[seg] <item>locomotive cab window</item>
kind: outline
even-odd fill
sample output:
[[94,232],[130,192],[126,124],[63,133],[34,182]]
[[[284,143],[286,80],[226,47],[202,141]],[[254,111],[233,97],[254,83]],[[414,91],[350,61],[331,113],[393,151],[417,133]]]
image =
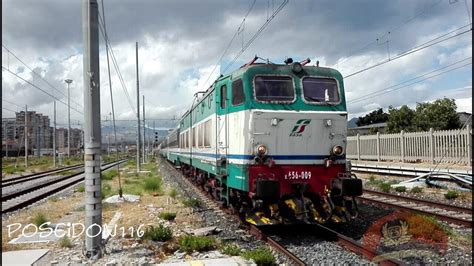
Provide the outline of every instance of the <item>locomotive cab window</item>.
[[243,87],[243,83],[241,79],[239,79],[232,82],[232,105],[234,106],[242,104],[244,102],[245,98]]
[[302,82],[303,88],[304,99],[309,102],[331,103],[335,103],[339,102],[339,97],[338,86],[336,80],[327,78],[305,77]]
[[267,101],[288,102],[292,102],[295,97],[295,92],[292,78],[285,76],[256,76],[254,80],[255,92],[255,96],[258,101]]

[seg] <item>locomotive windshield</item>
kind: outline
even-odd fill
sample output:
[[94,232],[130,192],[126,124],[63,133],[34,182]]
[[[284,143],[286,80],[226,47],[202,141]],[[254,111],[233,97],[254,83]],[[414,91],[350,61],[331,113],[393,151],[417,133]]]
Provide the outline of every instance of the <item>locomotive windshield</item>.
[[339,102],[339,96],[337,83],[335,79],[323,78],[307,77],[302,80],[303,86],[303,91],[305,100],[309,102],[333,102],[331,103]]
[[262,101],[292,102],[295,97],[295,92],[292,78],[287,76],[255,76],[255,95],[257,100]]

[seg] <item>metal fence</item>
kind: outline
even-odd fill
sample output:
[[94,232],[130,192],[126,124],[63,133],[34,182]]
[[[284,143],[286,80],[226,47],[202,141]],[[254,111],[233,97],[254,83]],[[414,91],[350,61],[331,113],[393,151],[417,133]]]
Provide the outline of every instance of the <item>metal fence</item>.
[[472,155],[471,151],[472,143],[472,132],[470,126],[464,129],[436,131],[433,130],[421,132],[413,132],[407,133],[403,132],[396,134],[389,134],[363,135],[351,136],[347,138],[347,158],[361,160],[393,161],[410,162],[430,162],[434,164],[439,162],[448,163],[457,163],[461,164],[472,165]]

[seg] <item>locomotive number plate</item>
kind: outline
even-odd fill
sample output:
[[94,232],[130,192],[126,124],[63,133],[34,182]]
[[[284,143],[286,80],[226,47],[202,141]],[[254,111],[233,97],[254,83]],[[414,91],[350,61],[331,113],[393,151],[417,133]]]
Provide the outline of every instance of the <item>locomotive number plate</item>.
[[299,180],[297,179],[306,180],[311,179],[311,172],[309,171],[290,171],[284,175],[286,181],[287,180]]

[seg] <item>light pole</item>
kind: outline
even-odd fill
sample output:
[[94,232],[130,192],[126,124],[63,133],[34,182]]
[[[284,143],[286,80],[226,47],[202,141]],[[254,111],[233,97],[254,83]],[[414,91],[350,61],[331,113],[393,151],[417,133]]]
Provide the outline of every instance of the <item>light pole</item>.
[[70,90],[69,85],[74,81],[70,79],[66,79],[65,82],[67,83],[68,93],[68,137],[67,141],[68,145],[67,152],[68,157],[70,157],[70,139],[71,133],[70,116]]

